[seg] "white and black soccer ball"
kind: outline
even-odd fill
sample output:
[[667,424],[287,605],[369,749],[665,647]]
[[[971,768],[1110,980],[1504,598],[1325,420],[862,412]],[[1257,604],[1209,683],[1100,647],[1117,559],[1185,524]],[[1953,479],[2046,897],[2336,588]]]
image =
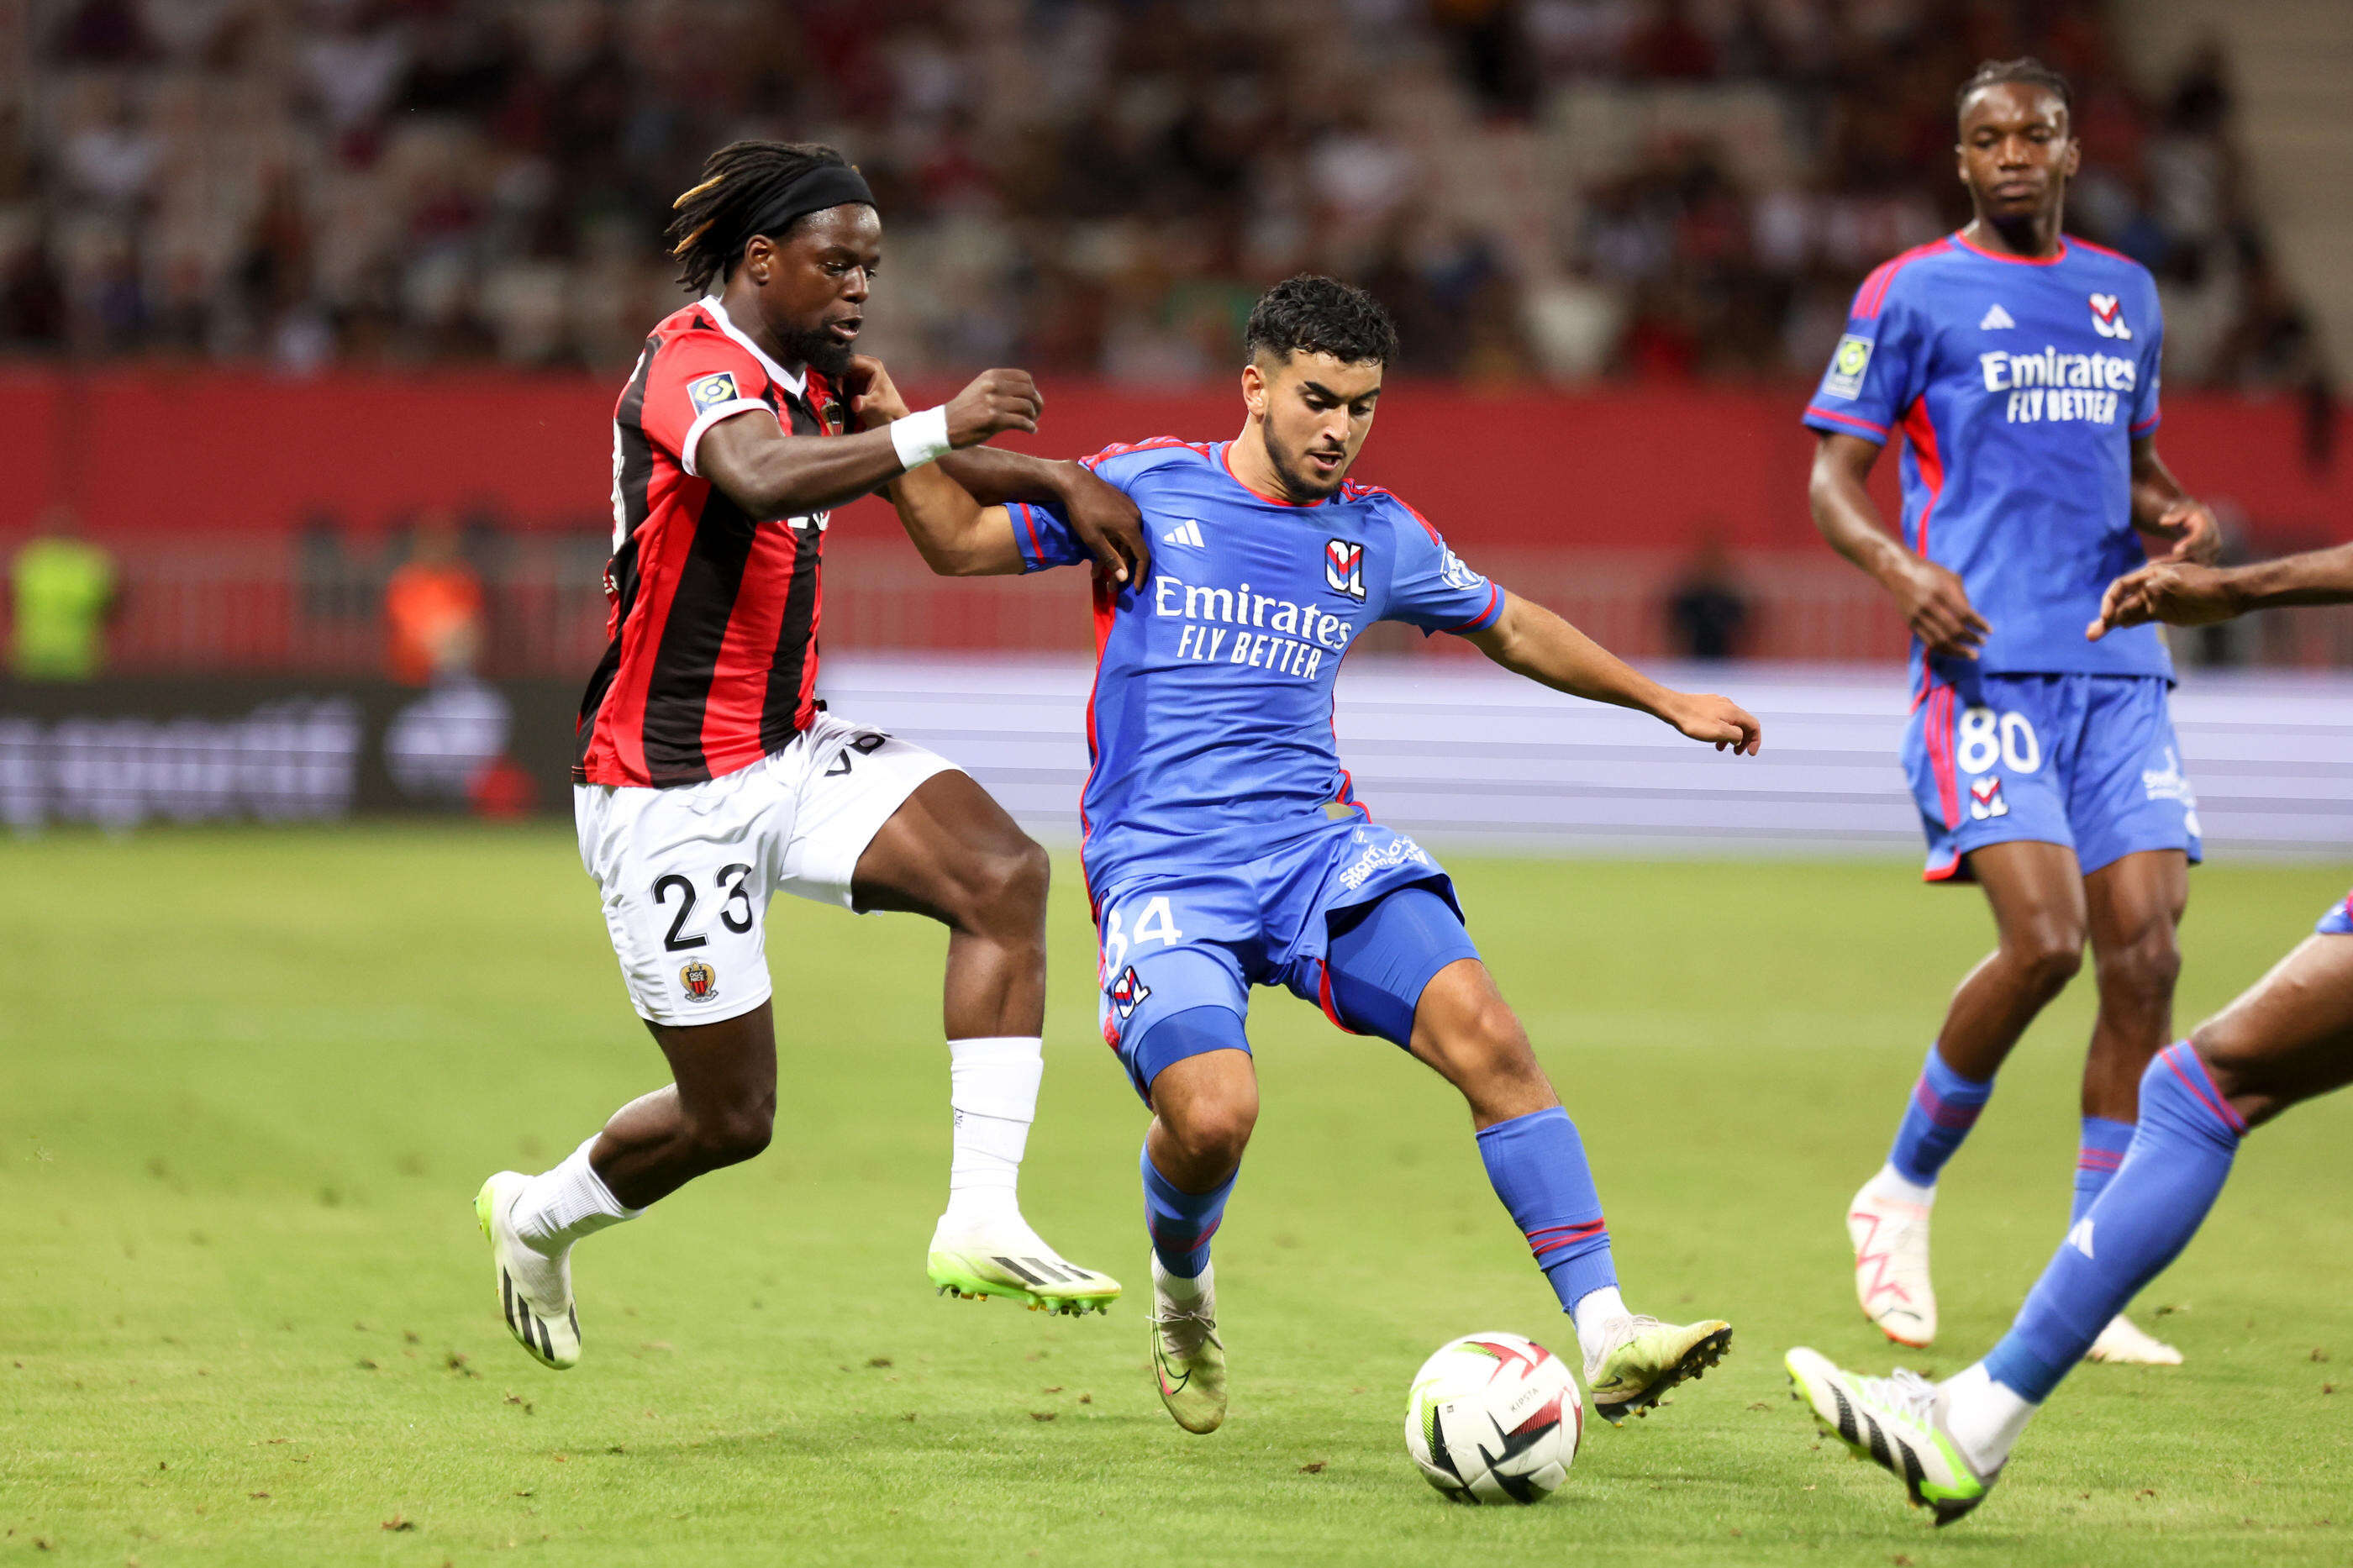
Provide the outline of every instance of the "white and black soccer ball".
[[1543,1347],[1515,1333],[1488,1332],[1465,1336],[1442,1346],[1421,1366],[1411,1385],[1404,1426],[1408,1451],[1430,1485],[1451,1500],[1466,1503],[1535,1503],[1563,1485],[1580,1446],[1583,1425],[1583,1394],[1571,1368]]

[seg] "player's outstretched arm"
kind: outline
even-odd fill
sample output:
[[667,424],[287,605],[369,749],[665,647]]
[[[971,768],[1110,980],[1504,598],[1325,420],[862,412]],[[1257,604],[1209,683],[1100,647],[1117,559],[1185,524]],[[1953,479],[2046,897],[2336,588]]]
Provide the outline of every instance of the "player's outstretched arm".
[[2344,545],[2234,568],[2222,568],[2170,560],[2153,563],[2115,580],[2105,593],[2100,616],[2086,628],[2087,639],[2097,640],[2112,629],[2156,621],[2185,626],[2215,623],[2262,607],[2353,603],[2353,545]]
[[[1002,505],[984,507],[940,462],[931,462],[900,473],[881,485],[881,494],[891,502],[912,542],[935,574],[953,576],[1019,574],[1024,568],[1008,510]],[[853,363],[857,384],[851,398],[851,413],[871,433],[887,436],[890,424],[909,417],[906,405],[880,362],[860,358]]]
[[2153,437],[2141,437],[2131,443],[2132,519],[2137,531],[2172,546],[2162,560],[2210,563],[2219,556],[2221,542],[2219,526],[2211,511],[2187,493],[2158,456]]
[[[906,460],[882,419],[864,418],[860,431],[838,437],[787,436],[771,417],[749,417],[749,411],[714,423],[702,437],[696,454],[701,473],[754,519],[803,516],[855,500],[906,471]],[[1015,370],[986,371],[944,406],[944,439],[951,450],[971,447],[1006,431],[1035,432],[1040,402],[1027,373]],[[886,389],[890,385],[880,362],[861,355],[854,360],[847,384],[854,416],[871,395],[876,376]],[[902,417],[907,412],[892,388],[888,395]]]
[[1128,496],[1076,461],[1046,459],[995,447],[978,447],[941,458],[938,466],[985,507],[1013,501],[1048,502],[1056,508],[1081,545],[1093,556],[1099,573],[1115,583],[1141,582],[1150,564],[1150,542],[1137,506]]
[[1838,552],[1878,581],[1897,601],[1912,631],[1931,652],[1975,658],[1990,626],[1973,610],[1960,579],[1949,570],[1910,551],[1888,531],[1865,486],[1881,448],[1876,443],[1851,435],[1831,434],[1820,437],[1810,478],[1809,500],[1818,530]]
[[1761,746],[1761,723],[1736,704],[1718,695],[1683,693],[1664,688],[1610,654],[1557,615],[1518,595],[1508,595],[1500,619],[1491,628],[1468,634],[1466,638],[1497,664],[1534,681],[1569,694],[1642,710],[1667,722],[1689,737],[1739,754],[1756,754]]

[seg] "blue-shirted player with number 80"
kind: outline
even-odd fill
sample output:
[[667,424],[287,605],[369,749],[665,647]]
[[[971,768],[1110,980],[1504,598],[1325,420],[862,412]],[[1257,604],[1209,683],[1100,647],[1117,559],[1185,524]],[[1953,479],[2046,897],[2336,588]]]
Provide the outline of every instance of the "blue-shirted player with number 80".
[[[2132,1140],[2141,1073],[2168,1039],[2188,865],[2200,855],[2198,820],[2168,715],[2171,661],[2155,626],[2136,626],[2093,643],[2084,636],[2108,582],[2146,562],[2145,538],[2185,560],[2211,559],[2218,538],[2212,515],[2185,494],[2156,454],[2161,330],[2156,285],[2139,263],[2062,234],[2064,190],[2078,161],[2065,79],[2030,59],[1984,65],[1959,90],[1957,165],[1977,213],[1966,228],[1888,261],[1866,279],[1805,422],[1820,435],[1810,489],[1815,521],[1833,546],[1890,589],[1915,633],[1905,762],[1929,839],[1928,880],[1982,883],[1999,927],[1999,947],[1963,980],[1906,1104],[1888,1161],[1848,1205],[1857,1295],[1865,1313],[1899,1344],[1931,1343],[1937,1321],[1928,1267],[1928,1218],[1939,1171],[1973,1125],[2009,1049],[2076,972],[2087,934],[2095,956],[2100,1010],[2084,1070],[2074,1218],[2086,1213]],[[1883,447],[1903,437],[1903,543],[1883,530],[1863,483]],[[2099,1360],[2175,1363],[2180,1357],[2119,1316],[2091,1353]]]
[[[1470,941],[1447,874],[1414,840],[1370,821],[1335,753],[1331,709],[1337,665],[1368,624],[1384,618],[1463,636],[1503,667],[1556,689],[1646,710],[1717,749],[1754,754],[1761,739],[1757,721],[1725,698],[1671,692],[1630,668],[1549,612],[1492,584],[1458,559],[1420,516],[1386,490],[1347,482],[1396,347],[1394,327],[1369,295],[1325,278],[1296,277],[1261,299],[1247,328],[1246,426],[1235,440],[1198,445],[1164,438],[1101,453],[1087,465],[1138,503],[1156,545],[1141,581],[1097,584],[1098,678],[1088,717],[1093,767],[1083,795],[1084,866],[1102,941],[1103,1030],[1155,1115],[1141,1159],[1155,1291],[1153,1355],[1164,1404],[1186,1430],[1214,1431],[1227,1412],[1226,1352],[1218,1333],[1209,1249],[1258,1112],[1257,1085],[1243,1026],[1251,986],[1281,986],[1318,1004],[1340,1027],[1388,1039],[1433,1067],[1466,1096],[1489,1176],[1575,1324],[1598,1414],[1617,1424],[1721,1358],[1732,1331],[1720,1319],[1674,1326],[1630,1313],[1618,1288],[1603,1214],[1577,1132]],[[944,574],[1012,573],[1088,560],[1048,508],[981,508],[947,477],[927,468],[895,479],[888,490],[918,549]]]

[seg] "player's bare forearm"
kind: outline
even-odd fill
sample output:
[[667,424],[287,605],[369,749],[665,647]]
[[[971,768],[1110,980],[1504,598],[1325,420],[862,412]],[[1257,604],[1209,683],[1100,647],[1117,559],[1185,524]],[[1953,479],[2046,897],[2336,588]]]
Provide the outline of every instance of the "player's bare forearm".
[[941,463],[934,463],[903,473],[882,488],[911,542],[936,575],[963,576],[1019,574],[1024,565],[1014,538],[1010,516],[1003,506],[983,506]]
[[1018,501],[1052,503],[1059,510],[1080,544],[1090,552],[1103,574],[1116,582],[1140,581],[1150,562],[1149,536],[1134,501],[1079,462],[1046,459],[993,448],[973,447],[941,459],[941,466],[984,506]]
[[1913,634],[1932,652],[1951,657],[1975,658],[1990,628],[1970,604],[1964,584],[1952,571],[1911,551],[1888,531],[1865,486],[1880,450],[1877,445],[1852,435],[1831,434],[1820,437],[1809,480],[1809,500],[1817,529],[1837,552],[1874,578],[1895,599]]
[[1885,585],[1910,554],[1886,528],[1865,486],[1881,448],[1877,445],[1853,436],[1826,435],[1820,439],[1810,477],[1808,502],[1817,529],[1838,553]]
[[2329,605],[2353,602],[2353,543],[2226,570],[2220,574],[2231,581],[2238,612],[2281,606]]
[[886,428],[832,437],[788,436],[770,417],[747,412],[715,423],[702,436],[695,454],[699,472],[752,518],[758,520],[804,516],[840,505],[870,493],[902,470],[902,462]]
[[983,507],[1014,501],[1050,502],[1062,500],[1081,466],[1075,462],[1048,458],[988,447],[976,447],[948,454],[936,464]]
[[2210,625],[2260,608],[2353,603],[2353,545],[2344,545],[2234,568],[2219,568],[2187,561],[2159,560],[2115,580],[2105,592],[2099,616],[2087,627],[2086,637],[2096,642],[2113,629],[2157,621],[2178,626]]
[[2221,542],[2219,526],[2211,510],[2189,495],[2167,468],[2158,454],[2153,437],[2143,437],[2133,441],[2131,462],[2131,515],[2134,527],[2146,536],[2170,546],[2164,559],[2210,563],[2219,556]]
[[1495,626],[1467,635],[1467,639],[1498,665],[1535,682],[1570,695],[1641,710],[1668,723],[1688,736],[1752,755],[1761,744],[1761,726],[1748,713],[1719,696],[1682,693],[1664,687],[1616,657],[1557,615],[1518,595],[1510,595]]

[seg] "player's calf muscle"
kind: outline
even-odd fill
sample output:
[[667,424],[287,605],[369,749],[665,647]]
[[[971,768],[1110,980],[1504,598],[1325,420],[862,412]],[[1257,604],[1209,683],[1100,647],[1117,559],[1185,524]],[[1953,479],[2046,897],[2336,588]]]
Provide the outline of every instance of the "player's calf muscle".
[[1548,1108],[1560,1102],[1536,1060],[1523,1025],[1496,988],[1484,965],[1466,958],[1434,975],[1417,1005],[1411,1051],[1463,1093],[1481,1124]]

